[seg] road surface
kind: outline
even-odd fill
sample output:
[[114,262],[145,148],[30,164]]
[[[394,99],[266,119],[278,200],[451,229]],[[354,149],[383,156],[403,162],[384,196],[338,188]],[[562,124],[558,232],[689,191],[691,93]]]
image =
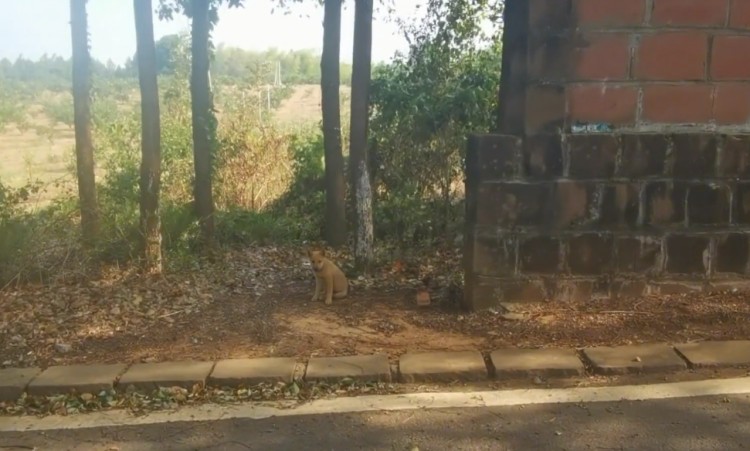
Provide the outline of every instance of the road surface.
[[487,407],[330,414],[270,418],[258,420],[241,419],[34,432],[0,432],[0,449],[75,450],[154,450],[421,450],[731,450],[750,449],[750,395],[731,395],[659,400],[496,407]]

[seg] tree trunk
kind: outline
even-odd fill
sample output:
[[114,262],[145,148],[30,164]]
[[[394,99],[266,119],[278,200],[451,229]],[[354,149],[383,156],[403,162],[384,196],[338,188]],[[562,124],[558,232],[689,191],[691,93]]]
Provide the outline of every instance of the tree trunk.
[[369,95],[371,76],[371,60],[373,0],[355,0],[355,13],[352,78],[350,140],[350,174],[354,198],[357,222],[357,231],[355,241],[355,262],[360,271],[367,272],[373,259],[373,235],[372,192],[369,175],[367,154],[369,107]]
[[142,158],[140,170],[140,224],[143,242],[144,269],[150,273],[161,273],[162,267],[161,240],[162,242],[159,206],[161,163],[160,138],[160,116],[155,45],[153,27],[153,9],[151,0],[133,0],[135,16],[139,81],[141,94],[142,134]]
[[503,28],[501,74],[501,80],[499,94],[497,132],[506,134],[523,135],[525,130],[525,113],[527,69],[526,59],[528,47],[528,35],[526,27],[529,21],[529,6],[527,0],[506,0],[503,12]]
[[192,0],[192,48],[190,89],[191,93],[193,142],[194,150],[195,180],[194,191],[195,211],[199,219],[203,244],[210,248],[213,243],[214,231],[214,205],[212,191],[212,167],[213,147],[215,139],[216,122],[212,112],[209,70],[209,43],[210,27],[209,14],[210,0]]
[[91,73],[91,61],[88,44],[88,34],[86,0],[71,0],[70,5],[72,44],[72,70],[76,158],[77,176],[81,215],[82,232],[85,244],[94,244],[98,231],[98,211],[96,193],[93,147],[91,125],[91,107],[90,103]]
[[325,155],[325,187],[326,193],[325,222],[325,239],[329,245],[337,247],[345,244],[347,239],[345,200],[346,189],[342,148],[340,106],[340,45],[342,0],[325,0],[324,10],[324,32],[323,49],[321,61],[322,121]]

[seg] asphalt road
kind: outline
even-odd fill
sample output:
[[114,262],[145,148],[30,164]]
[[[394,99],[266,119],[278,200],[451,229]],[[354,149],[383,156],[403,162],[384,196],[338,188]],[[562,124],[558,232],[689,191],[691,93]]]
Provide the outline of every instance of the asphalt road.
[[183,422],[152,425],[81,429],[60,431],[0,433],[0,450],[153,450],[444,450],[729,450],[750,449],[750,395],[642,401],[519,406],[514,407],[443,409],[286,417],[257,420],[239,419],[204,422]]

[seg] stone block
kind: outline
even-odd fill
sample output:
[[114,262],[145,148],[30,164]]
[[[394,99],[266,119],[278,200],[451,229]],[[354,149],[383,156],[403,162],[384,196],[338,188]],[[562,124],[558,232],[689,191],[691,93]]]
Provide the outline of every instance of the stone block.
[[518,170],[523,144],[522,140],[518,137],[508,135],[488,134],[478,134],[469,136],[468,145],[477,155],[478,173],[480,181],[496,181],[505,180],[518,174]]
[[567,147],[569,162],[569,177],[576,179],[607,179],[613,177],[618,153],[620,146],[619,136],[607,134],[583,134],[579,135],[567,135]]
[[519,246],[519,269],[521,273],[536,273],[547,274],[557,272],[560,265],[560,241],[558,238],[549,236],[537,236],[535,237],[529,237],[521,240]]
[[641,185],[637,183],[618,183],[604,186],[601,204],[601,214],[599,220],[600,225],[610,228],[617,227],[635,228],[638,224],[640,203],[640,197]]
[[473,269],[476,274],[488,276],[497,276],[512,275],[515,271],[516,267],[517,241],[513,238],[499,235],[496,230],[489,230],[477,229],[474,235],[473,264]]
[[598,275],[607,273],[611,271],[613,267],[614,239],[611,234],[601,233],[587,233],[568,238],[568,266],[571,273],[577,275]]
[[737,224],[744,225],[750,225],[750,183],[743,182],[737,184],[735,187],[735,205],[736,211],[734,220]]
[[564,85],[532,85],[527,88],[525,110],[526,114],[525,123],[525,129],[527,134],[551,133],[556,131],[563,127],[565,121],[566,111],[566,94]]
[[667,149],[670,143],[666,135],[636,134],[627,134],[622,136],[622,152],[618,175],[628,178],[650,177],[663,175],[665,171],[665,165]]
[[[566,180],[554,183],[554,226],[557,228],[573,228],[591,223],[592,221],[592,204],[595,200],[594,191],[595,185],[590,183]],[[539,225],[547,223],[546,221],[538,224]]]
[[693,235],[673,234],[666,237],[666,272],[673,274],[698,275],[704,275],[709,267],[710,237],[703,235]]
[[689,186],[687,203],[688,207],[688,223],[691,225],[729,225],[730,217],[730,191],[727,186],[723,185],[709,184],[700,184]]
[[741,178],[745,179],[750,178],[750,135],[731,135],[725,137],[719,163],[719,176],[727,178]]
[[654,226],[680,225],[685,223],[686,217],[686,211],[685,207],[687,192],[687,185],[680,183],[654,182],[648,184],[645,189],[646,204],[645,209],[645,219],[647,224]]
[[29,383],[27,391],[31,396],[45,396],[61,394],[67,394],[72,392],[97,394],[103,390],[108,390],[112,389],[117,379],[128,367],[124,364],[93,364],[85,365],[52,366],[45,370]]
[[669,372],[686,369],[687,365],[676,353],[672,347],[666,344],[646,344],[642,345],[635,345],[615,347],[597,347],[584,349],[583,354],[592,366],[595,373],[605,375],[616,375],[632,373],[646,373]]
[[530,135],[525,139],[523,155],[523,173],[525,177],[534,178],[552,178],[562,176],[563,170],[562,147],[561,136],[557,134]]
[[152,390],[161,387],[172,387],[176,386],[191,389],[194,385],[205,386],[206,381],[214,366],[214,362],[181,361],[179,362],[141,363],[132,365],[120,379],[117,388],[124,391],[131,385],[140,390]]
[[717,135],[713,134],[689,133],[677,134],[672,137],[673,141],[673,155],[674,161],[673,174],[675,178],[682,179],[690,179],[712,177],[715,175],[715,171],[717,154]]
[[467,351],[465,352],[442,352],[420,353],[408,353],[400,357],[399,366],[399,371],[402,381],[408,383],[423,382],[479,381],[488,379],[487,369],[482,354],[477,351]]
[[477,224],[484,226],[497,226],[505,228],[520,226],[534,226],[545,223],[550,211],[550,185],[546,183],[484,183],[480,185],[477,206]]
[[736,366],[746,367],[750,366],[750,340],[738,340],[736,341],[710,341],[679,344],[675,346],[678,352],[695,368],[705,368],[738,367]]
[[717,254],[715,263],[716,272],[723,273],[746,274],[748,271],[748,264],[750,260],[750,235],[745,233],[733,233],[722,236],[717,239]]
[[517,303],[534,302],[541,302],[547,300],[548,296],[544,284],[541,280],[527,279],[514,279],[505,281],[501,285],[501,299],[505,302]]
[[618,272],[648,274],[657,273],[661,271],[662,263],[662,240],[656,237],[642,236],[625,236],[616,238],[617,268]]
[[574,350],[564,349],[524,349],[510,348],[495,351],[491,353],[490,357],[495,370],[495,375],[498,379],[505,378],[517,378],[538,376],[543,377],[570,377],[583,375],[585,371],[584,366]]
[[278,357],[276,358],[230,359],[217,361],[208,379],[210,385],[222,387],[226,386],[231,387],[256,385],[260,383],[280,382],[292,382],[297,360],[293,358]]
[[15,401],[19,399],[26,389],[29,383],[37,376],[41,373],[41,369],[37,368],[8,368],[4,369],[0,369],[0,402],[5,401]]
[[337,357],[315,357],[311,358],[308,364],[304,378],[308,381],[321,380],[336,381],[345,378],[350,378],[362,381],[376,381],[391,382],[390,364],[386,355],[380,354],[375,355],[360,355]]

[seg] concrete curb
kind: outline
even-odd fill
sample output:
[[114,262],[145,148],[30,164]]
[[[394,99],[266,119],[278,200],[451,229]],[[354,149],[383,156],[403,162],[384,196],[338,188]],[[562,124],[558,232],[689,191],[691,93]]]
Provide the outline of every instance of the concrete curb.
[[38,368],[16,368],[0,369],[0,401],[15,401],[25,392],[30,395],[46,395],[89,392],[94,388],[113,388],[122,391],[131,386],[144,389],[177,385],[188,388],[196,384],[233,387],[292,381],[296,366],[302,367],[302,379],[308,381],[342,379],[403,382],[436,381],[449,383],[485,380],[510,380],[530,377],[548,379],[577,376],[667,372],[709,367],[750,367],[750,340],[697,342],[672,345],[661,343],[628,346],[573,349],[530,349],[508,348],[485,353],[475,351],[420,353],[407,353],[391,366],[384,355],[362,355],[319,358],[313,357],[306,361],[290,358],[233,359],[202,362],[165,362],[153,364],[87,365],[55,366],[42,370]]

